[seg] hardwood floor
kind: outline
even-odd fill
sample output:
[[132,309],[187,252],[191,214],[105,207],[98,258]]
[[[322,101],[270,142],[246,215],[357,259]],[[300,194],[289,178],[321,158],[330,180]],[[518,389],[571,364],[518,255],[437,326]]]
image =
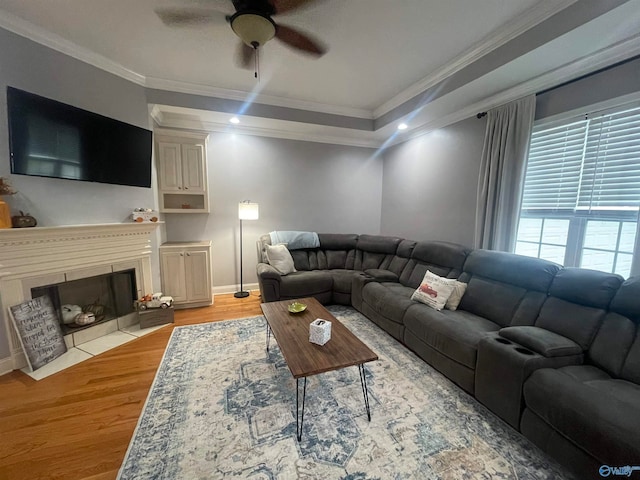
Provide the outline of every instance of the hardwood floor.
[[176,326],[261,315],[259,292],[255,291],[248,298],[236,299],[233,294],[217,295],[213,306],[175,311],[175,323],[39,381],[35,381],[19,370],[0,377],[0,480],[71,479],[107,480],[115,478],[127,448],[172,330]]

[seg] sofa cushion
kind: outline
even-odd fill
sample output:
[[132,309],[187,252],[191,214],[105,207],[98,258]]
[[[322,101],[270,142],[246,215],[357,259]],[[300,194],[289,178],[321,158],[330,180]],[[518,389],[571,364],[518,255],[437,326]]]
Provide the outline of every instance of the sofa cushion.
[[618,290],[623,282],[623,278],[618,275],[599,271],[586,269],[565,267],[558,272],[554,278],[549,290],[549,295],[574,303],[595,308],[603,309],[607,309]]
[[368,276],[371,277],[376,281],[381,282],[398,282],[398,275],[391,271],[382,269],[368,269],[363,272]]
[[628,318],[613,312],[606,313],[606,315],[589,349],[587,357],[588,361],[614,376],[621,376],[623,366],[630,352],[636,336],[637,328],[636,324]]
[[350,294],[352,289],[352,285],[354,277],[358,276],[363,275],[363,273],[355,270],[339,269],[333,269],[327,271],[333,279],[333,288],[332,286],[334,292]]
[[480,340],[490,332],[494,332],[500,329],[499,325],[486,319],[461,310],[451,311],[447,310],[437,311],[421,304],[414,303],[406,312],[404,319],[405,328],[410,331],[420,340],[447,357],[471,369],[475,369],[477,354],[477,348]]
[[567,338],[549,331],[533,326],[518,326],[514,327],[506,327],[500,330],[500,336],[506,338],[548,358],[561,356],[578,355],[582,354],[582,349],[578,344]]
[[286,298],[291,298],[304,297],[326,292],[331,292],[333,285],[333,278],[329,272],[318,270],[305,272],[301,271],[290,274],[281,278],[280,287],[280,296]]
[[400,282],[405,285],[415,289],[419,286],[427,270],[429,270],[437,275],[448,278],[457,278],[460,273],[468,251],[466,247],[452,243],[435,241],[433,242],[420,242],[416,243],[411,253],[411,258],[404,267],[400,276]]
[[296,271],[293,259],[289,251],[286,246],[281,244],[279,245],[266,245],[266,254],[269,264],[271,265],[283,275],[286,275]]
[[502,326],[519,325],[533,325],[538,314],[540,306],[545,299],[547,290],[560,266],[548,261],[504,252],[485,250],[474,250],[468,256],[462,272],[458,280],[469,284],[458,308],[486,318]]
[[411,300],[411,296],[414,290],[395,282],[384,282],[382,283],[372,282],[365,285],[362,292],[363,302],[369,304],[374,311],[387,319],[399,324],[403,324],[403,318],[406,311],[415,302]]
[[320,245],[320,249],[327,250],[355,250],[358,239],[358,234],[318,234]]
[[458,309],[463,310],[488,319],[502,326],[509,326],[515,313],[520,305],[527,292],[524,288],[509,284],[478,276],[475,276],[470,279],[465,293],[459,305]]
[[562,435],[583,449],[604,464],[611,465],[626,465],[640,458],[640,416],[637,411],[640,400],[640,386],[623,380],[617,380],[601,374],[596,377],[592,368],[581,378],[574,372],[581,367],[572,367],[568,375],[565,370],[570,367],[565,367],[558,369],[543,369],[535,371],[525,383],[524,394],[526,406]]
[[545,301],[535,322],[535,326],[540,327],[571,339],[577,343],[585,350],[589,349],[599,328],[605,317],[606,311],[622,283],[622,277],[616,275],[593,270],[574,268],[564,268],[558,272],[549,288],[549,298]]
[[468,256],[464,266],[464,272],[472,276],[478,276],[519,287],[525,290],[532,290],[546,293],[551,283],[561,267],[550,261],[504,252],[488,250],[473,250]]

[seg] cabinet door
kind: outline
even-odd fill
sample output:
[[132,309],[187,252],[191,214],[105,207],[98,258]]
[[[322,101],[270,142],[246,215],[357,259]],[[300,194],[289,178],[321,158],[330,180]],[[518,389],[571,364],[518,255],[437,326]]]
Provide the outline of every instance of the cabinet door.
[[187,301],[187,294],[185,282],[185,256],[183,251],[166,251],[160,253],[163,294],[173,296],[175,302]]
[[185,271],[187,296],[190,301],[210,301],[212,296],[208,250],[186,250],[185,255]]
[[182,144],[182,177],[183,187],[185,191],[193,193],[202,193],[206,191],[205,171],[204,167],[203,146],[201,145]]
[[181,151],[181,145],[177,143],[158,142],[158,167],[159,189],[162,191],[182,191],[182,184]]

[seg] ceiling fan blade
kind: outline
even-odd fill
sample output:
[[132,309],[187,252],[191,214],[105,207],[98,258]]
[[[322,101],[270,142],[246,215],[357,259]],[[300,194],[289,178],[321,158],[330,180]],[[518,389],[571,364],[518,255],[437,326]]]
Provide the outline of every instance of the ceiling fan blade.
[[323,44],[318,41],[313,39],[307,35],[300,32],[290,27],[279,24],[277,24],[275,38],[292,47],[299,50],[319,57],[326,53],[327,49]]
[[237,48],[235,57],[236,63],[240,68],[249,69],[253,68],[255,56],[255,52],[253,48],[240,41]]
[[225,14],[217,10],[202,8],[187,8],[167,7],[165,8],[158,8],[154,11],[165,25],[173,27],[185,27],[226,22]]
[[274,8],[276,14],[280,14],[294,10],[312,3],[316,2],[318,0],[271,0],[271,3]]

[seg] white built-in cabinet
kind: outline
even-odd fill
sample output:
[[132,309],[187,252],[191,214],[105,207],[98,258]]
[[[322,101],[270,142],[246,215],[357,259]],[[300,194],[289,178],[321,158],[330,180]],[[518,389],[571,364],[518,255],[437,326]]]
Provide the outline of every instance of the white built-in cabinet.
[[209,204],[206,153],[208,135],[199,133],[178,131],[163,129],[154,130],[155,137],[160,211],[166,213],[209,213]]
[[159,247],[162,287],[163,294],[173,296],[175,308],[185,308],[209,305],[213,304],[211,265],[211,241],[200,241],[198,242],[166,242]]

